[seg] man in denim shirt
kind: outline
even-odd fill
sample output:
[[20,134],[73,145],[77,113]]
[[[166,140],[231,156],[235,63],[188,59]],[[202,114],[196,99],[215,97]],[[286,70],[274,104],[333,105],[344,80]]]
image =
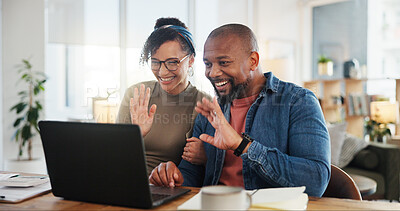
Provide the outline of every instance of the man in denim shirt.
[[263,74],[259,64],[259,58],[257,42],[253,33],[248,27],[238,24],[228,24],[215,29],[209,36],[205,44],[203,58],[206,68],[206,75],[213,85],[218,96],[218,102],[215,97],[211,103],[207,98],[197,103],[196,111],[200,113],[196,119],[192,140],[203,140],[207,159],[205,166],[192,164],[186,160],[182,160],[178,168],[172,162],[162,163],[151,172],[150,182],[156,185],[173,187],[182,185],[199,187],[203,186],[220,184],[234,186],[241,186],[248,190],[261,188],[306,186],[306,192],[312,196],[321,196],[324,192],[330,177],[330,146],[328,133],[320,106],[314,94],[308,90],[291,83],[281,81],[271,73]]

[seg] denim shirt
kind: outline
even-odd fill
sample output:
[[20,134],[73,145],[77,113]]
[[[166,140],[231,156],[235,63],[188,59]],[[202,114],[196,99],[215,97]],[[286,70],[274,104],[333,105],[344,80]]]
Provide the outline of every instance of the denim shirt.
[[[322,196],[330,179],[330,139],[321,108],[315,95],[310,91],[294,84],[281,81],[270,72],[265,74],[266,82],[258,97],[247,112],[245,126],[245,132],[255,140],[250,145],[247,152],[241,155],[243,162],[242,170],[245,188],[249,190],[262,188],[306,186],[306,193],[312,196]],[[195,165],[184,160],[180,163],[179,168],[184,178],[183,186],[190,186],[199,187],[209,185],[217,185],[223,168],[226,150],[219,149],[203,141],[208,161],[205,166]],[[195,121],[193,136],[198,138],[203,133],[214,136],[215,130],[205,117],[199,114]],[[230,121],[230,105],[220,105],[228,122]]]

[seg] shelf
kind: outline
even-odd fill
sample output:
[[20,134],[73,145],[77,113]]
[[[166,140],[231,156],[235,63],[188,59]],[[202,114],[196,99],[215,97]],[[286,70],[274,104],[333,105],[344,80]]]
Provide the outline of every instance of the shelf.
[[[373,78],[369,79],[365,78],[357,79],[350,79],[346,78],[340,79],[325,79],[309,81],[304,83],[304,87],[310,89],[321,101],[321,105],[325,120],[328,122],[338,122],[345,121],[348,123],[347,132],[353,135],[363,138],[364,134],[364,124],[365,118],[369,115],[348,115],[349,105],[348,106],[349,100],[348,101],[349,96],[355,96],[360,95],[365,96],[365,85],[368,81],[383,80],[394,80],[396,84],[396,100],[400,102],[400,78],[395,78],[384,77],[380,78]],[[336,104],[333,98],[338,96],[343,96],[345,99],[344,105]],[[400,124],[396,124],[396,135],[400,135]],[[369,110],[369,104],[366,109]]]
[[350,115],[352,116],[347,115],[346,118],[347,119],[361,118],[364,118],[368,115]]
[[333,110],[342,108],[346,108],[345,107],[344,105],[325,105],[324,104],[323,109],[327,109],[331,110],[332,109]]

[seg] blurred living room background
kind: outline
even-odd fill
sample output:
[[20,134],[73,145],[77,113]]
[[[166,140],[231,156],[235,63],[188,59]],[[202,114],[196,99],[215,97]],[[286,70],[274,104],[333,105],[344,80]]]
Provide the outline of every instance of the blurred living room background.
[[[155,78],[148,67],[139,65],[139,57],[145,40],[152,31],[156,19],[162,17],[177,17],[185,23],[194,36],[197,54],[195,63],[194,76],[190,78],[192,84],[213,96],[213,87],[204,75],[204,65],[202,61],[203,44],[211,30],[226,23],[242,23],[252,28],[256,35],[260,49],[261,65],[264,72],[271,71],[282,80],[292,82],[312,90],[319,99],[331,134],[332,162],[350,173],[367,176],[377,183],[376,189],[365,197],[399,200],[400,144],[399,110],[400,92],[400,0],[394,0],[167,0],[0,0],[0,119],[0,170],[22,170],[14,164],[18,154],[18,145],[12,138],[15,132],[13,125],[17,115],[9,109],[18,102],[20,89],[24,89],[24,84],[17,82],[19,77],[16,65],[21,63],[22,59],[28,59],[32,65],[32,70],[44,73],[47,77],[44,94],[39,95],[43,108],[39,119],[71,121],[100,122],[114,122],[121,97],[130,85]],[[23,171],[46,173],[44,157],[39,134],[33,137],[33,156],[37,164],[30,163]]]

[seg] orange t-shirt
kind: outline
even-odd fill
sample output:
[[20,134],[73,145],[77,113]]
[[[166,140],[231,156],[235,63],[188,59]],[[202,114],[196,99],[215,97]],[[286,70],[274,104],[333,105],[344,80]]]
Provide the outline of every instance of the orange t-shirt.
[[[244,184],[242,172],[242,161],[241,157],[238,157],[233,154],[233,150],[227,150],[225,154],[224,164],[223,167],[219,182],[221,184],[229,186],[237,186],[244,187]],[[249,109],[258,96],[258,94],[245,98],[239,99],[235,99],[232,103],[231,110],[230,108],[231,114],[230,125],[240,134],[245,131],[245,127],[246,115]]]

